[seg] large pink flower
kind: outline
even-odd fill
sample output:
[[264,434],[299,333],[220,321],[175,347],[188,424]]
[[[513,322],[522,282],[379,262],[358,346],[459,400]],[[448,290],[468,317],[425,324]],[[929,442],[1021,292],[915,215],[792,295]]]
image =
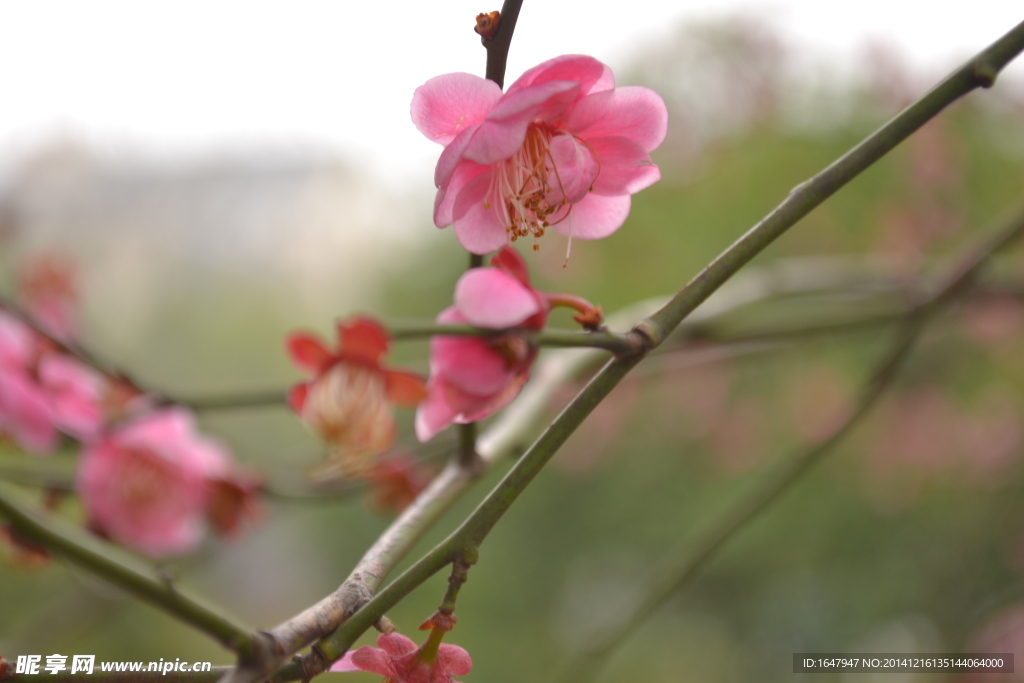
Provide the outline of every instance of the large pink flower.
[[[490,338],[467,336],[436,336],[431,340],[430,363],[431,374],[427,385],[428,399],[419,405],[416,417],[416,434],[424,442],[452,423],[467,423],[482,419],[503,407],[516,397],[526,380],[537,351],[520,335],[507,334]],[[478,327],[498,329],[518,327],[540,330],[545,324],[550,307],[548,297],[531,286],[523,260],[513,248],[508,247],[499,252],[491,261],[491,267],[469,269],[458,281],[454,294],[455,305],[438,314],[439,323],[470,324]]]
[[103,436],[83,449],[77,475],[77,487],[91,525],[99,532],[126,546],[155,557],[187,553],[195,548],[201,540],[211,494],[211,481],[225,476],[231,468],[229,456],[220,446],[195,434],[192,415],[182,408],[171,408],[152,413]]
[[416,90],[412,103],[412,119],[421,133],[445,146],[435,170],[436,195],[434,217],[437,227],[453,225],[458,239],[467,250],[481,255],[521,237],[541,237],[549,226],[572,238],[597,239],[610,235],[622,225],[628,215],[632,194],[660,180],[660,172],[648,156],[665,138],[668,114],[661,97],[643,87],[616,87],[610,68],[590,56],[570,55],[554,58],[526,72],[503,94],[495,82],[461,72],[435,77]]
[[381,634],[376,641],[380,649],[366,646],[347,654],[330,668],[331,672],[345,672],[366,671],[385,676],[385,683],[452,683],[454,677],[468,674],[472,667],[472,661],[466,650],[458,646],[440,643],[440,639],[444,632],[434,628],[423,646],[418,647],[414,641],[399,633]]

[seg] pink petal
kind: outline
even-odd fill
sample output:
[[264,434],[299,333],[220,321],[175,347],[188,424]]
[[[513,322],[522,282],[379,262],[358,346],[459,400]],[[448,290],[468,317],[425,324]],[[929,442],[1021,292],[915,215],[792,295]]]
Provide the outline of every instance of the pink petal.
[[459,646],[448,644],[439,645],[438,662],[441,669],[449,676],[462,676],[468,674],[472,668],[472,661],[470,656],[466,650]]
[[427,396],[426,384],[424,378],[415,373],[401,370],[386,370],[384,374],[387,399],[394,403],[411,407],[416,405]]
[[342,321],[337,324],[337,332],[339,344],[339,354],[347,359],[353,359],[370,365],[377,366],[382,355],[387,352],[389,344],[389,337],[386,330],[375,320],[367,317],[358,317],[351,320]]
[[367,671],[393,679],[398,677],[398,673],[395,669],[392,662],[392,657],[387,653],[379,649],[368,646],[364,646],[355,651],[352,655],[351,661],[360,671]]
[[580,97],[585,96],[591,93],[612,89],[615,85],[614,76],[608,67],[592,57],[581,55],[564,55],[547,61],[527,71],[508,88],[508,93],[513,93],[528,86],[554,80],[575,81],[580,83]]
[[395,657],[410,653],[418,649],[418,646],[413,640],[406,636],[397,632],[393,632],[389,634],[381,634],[377,639],[377,645],[381,648],[388,654]]
[[591,188],[602,169],[590,148],[573,135],[556,135],[550,140],[549,151],[553,167],[549,166],[548,179],[553,188],[547,199],[550,204],[556,204],[563,199],[570,204],[574,204],[582,199]]
[[99,432],[102,423],[101,394],[101,379],[96,372],[73,359],[58,353],[47,353],[39,362],[39,376],[41,384],[48,394],[53,414],[53,421],[56,426],[79,439],[91,439]]
[[477,176],[467,183],[456,199],[453,208],[453,227],[460,244],[469,251],[476,254],[485,254],[498,249],[507,244],[508,240],[504,224],[500,221],[495,205],[500,201],[490,187],[492,174],[483,174]]
[[524,371],[516,376],[498,392],[482,400],[477,401],[472,405],[464,406],[454,421],[460,424],[475,422],[486,418],[505,407],[517,397],[528,379],[528,371]]
[[667,109],[661,97],[647,88],[628,86],[594,94],[584,98],[578,102],[566,120],[566,129],[574,135],[586,139],[601,137],[625,137],[638,143],[648,152],[657,148],[664,139],[667,129]]
[[333,353],[324,344],[320,338],[315,335],[303,332],[294,332],[285,337],[286,351],[294,363],[304,370],[311,374],[315,374],[319,372],[334,359]]
[[0,369],[7,368],[22,368],[28,364],[32,358],[34,337],[32,331],[19,320],[0,310]]
[[434,176],[435,187],[445,188],[449,182],[457,167],[466,161],[462,156],[472,141],[475,134],[482,124],[478,123],[463,130],[442,151],[435,169]]
[[452,424],[458,412],[446,400],[446,393],[438,378],[432,378],[428,383],[428,398],[419,404],[415,418],[415,431],[419,442],[427,442],[435,435]]
[[532,289],[526,264],[522,257],[517,250],[510,246],[505,246],[491,259],[490,266],[503,271],[514,277],[522,284],[526,287]]
[[415,90],[411,108],[412,119],[418,130],[428,138],[444,145],[450,143],[461,130],[482,121],[502,96],[501,88],[492,81],[467,73],[451,73],[432,78]]
[[352,662],[353,651],[349,651],[340,659],[335,662],[329,669],[330,672],[352,672],[363,671]]
[[501,329],[516,326],[539,311],[540,307],[531,291],[525,287],[514,277],[494,268],[474,268],[461,276],[456,286],[454,298],[456,307],[469,323],[478,327]]
[[287,401],[290,408],[297,414],[301,415],[308,393],[309,388],[307,383],[300,383],[293,386],[288,392]]
[[493,167],[477,164],[464,159],[456,168],[446,185],[438,190],[435,200],[434,215],[435,225],[440,228],[446,227],[452,224],[454,220],[453,213],[456,199],[466,185],[477,176],[490,171]]
[[551,81],[521,89],[514,93],[507,93],[488,115],[486,119],[474,133],[462,155],[467,159],[482,164],[491,164],[508,158],[521,148],[525,140],[527,128],[536,118],[547,120],[561,117],[564,111],[577,99],[580,86],[579,82],[563,81]]
[[482,339],[472,337],[436,336],[431,340],[431,370],[445,377],[447,382],[466,392],[476,395],[486,396],[498,392],[514,378],[515,373],[509,369],[506,361],[503,356],[493,349]]
[[604,238],[613,233],[622,225],[628,216],[631,204],[630,195],[606,196],[590,193],[580,202],[574,205],[568,217],[553,226],[557,231],[573,238],[587,240]]
[[52,409],[43,390],[34,382],[21,372],[5,370],[0,366],[0,431],[7,431],[13,436],[16,443],[29,452],[39,455],[50,453],[57,446],[57,433],[54,427]]
[[651,185],[660,179],[660,169],[651,162],[648,152],[638,143],[623,137],[605,137],[603,138],[591,138],[588,142],[600,161],[600,173],[593,185],[593,190],[596,194],[611,196],[635,193]]

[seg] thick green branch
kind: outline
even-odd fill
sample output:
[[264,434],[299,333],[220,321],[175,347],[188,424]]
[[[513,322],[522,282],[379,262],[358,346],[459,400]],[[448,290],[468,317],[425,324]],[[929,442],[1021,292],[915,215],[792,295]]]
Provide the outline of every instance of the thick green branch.
[[253,651],[253,637],[248,629],[189,595],[173,584],[168,578],[121,550],[89,535],[81,529],[61,520],[32,510],[9,485],[0,483],[0,516],[7,518],[19,533],[40,543],[56,554],[60,555],[167,612],[173,616],[213,637],[226,647],[245,657]]

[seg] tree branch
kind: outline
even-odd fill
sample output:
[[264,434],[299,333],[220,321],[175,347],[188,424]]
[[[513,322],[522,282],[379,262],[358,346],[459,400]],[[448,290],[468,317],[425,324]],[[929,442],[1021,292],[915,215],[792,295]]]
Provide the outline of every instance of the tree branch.
[[253,651],[253,637],[248,629],[181,590],[167,577],[120,549],[89,535],[85,531],[62,520],[36,512],[19,500],[20,496],[9,485],[0,483],[0,514],[9,520],[17,532],[43,544],[47,548],[174,616],[214,638],[226,647],[245,657]]

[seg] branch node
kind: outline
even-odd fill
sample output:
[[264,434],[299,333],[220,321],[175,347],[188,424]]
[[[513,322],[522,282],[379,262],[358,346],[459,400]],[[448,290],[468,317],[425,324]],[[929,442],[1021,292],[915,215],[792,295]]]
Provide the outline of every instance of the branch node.
[[973,79],[977,86],[983,88],[987,89],[993,86],[996,81],[999,71],[999,69],[988,61],[984,60],[975,63],[973,74]]

